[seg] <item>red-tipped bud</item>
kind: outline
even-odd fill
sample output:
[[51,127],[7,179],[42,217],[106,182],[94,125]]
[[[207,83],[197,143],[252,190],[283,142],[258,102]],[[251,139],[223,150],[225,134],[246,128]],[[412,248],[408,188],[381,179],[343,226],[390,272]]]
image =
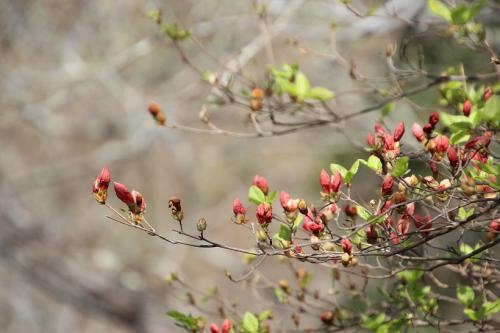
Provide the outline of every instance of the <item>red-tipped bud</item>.
[[334,320],[334,313],[331,311],[324,311],[320,316],[320,320],[326,325],[332,325]]
[[380,123],[376,123],[374,126],[375,133],[381,135],[382,135],[386,132],[385,131]]
[[272,220],[273,215],[272,214],[272,206],[266,203],[261,203],[257,208],[256,213],[256,217],[258,221],[258,223],[262,225],[266,225],[270,223]]
[[384,145],[384,149],[388,151],[393,150],[394,150],[395,146],[395,141],[393,136],[389,133],[384,133],[383,139]]
[[429,122],[432,127],[436,127],[435,126],[439,121],[439,114],[438,112],[434,112],[430,115],[429,120]]
[[422,128],[419,124],[415,123],[414,123],[412,127],[412,132],[414,136],[419,142],[423,142],[425,139],[425,134]]
[[350,240],[345,238],[344,237],[341,241],[341,246],[344,252],[350,254],[351,254],[352,250],[352,244]]
[[378,237],[378,234],[376,228],[372,223],[365,228],[365,232],[367,239],[368,242],[372,244],[375,243]]
[[374,136],[370,133],[368,133],[367,136],[367,143],[370,147],[374,147],[375,145],[375,140]]
[[497,237],[500,232],[500,219],[496,219],[496,220],[491,221],[488,227],[488,232],[487,236],[490,241],[492,241]]
[[327,172],[326,170],[322,169],[320,173],[320,184],[322,188],[322,192],[329,194],[331,190],[330,185],[330,176]]
[[423,131],[427,134],[431,134],[434,129],[434,128],[431,124],[427,123],[423,126]]
[[318,219],[314,220],[313,216],[310,210],[304,217],[303,229],[308,232],[314,233],[316,234],[324,230],[324,225],[321,220],[322,219]]
[[214,323],[211,323],[210,326],[210,332],[213,333],[220,333],[219,327]]
[[297,210],[298,200],[296,199],[292,199],[290,195],[287,192],[283,191],[280,194],[280,203],[283,209],[287,212],[294,212]]
[[357,210],[355,206],[351,205],[346,205],[344,209],[345,214],[350,217],[353,218],[357,215]]
[[266,196],[268,192],[268,185],[267,180],[263,177],[259,175],[256,175],[253,180],[253,185],[257,186]]
[[115,192],[118,198],[129,207],[133,207],[135,203],[134,198],[131,193],[126,187],[126,186],[120,183],[116,182],[114,182],[114,186]]
[[453,169],[457,168],[459,164],[459,158],[457,153],[454,147],[453,146],[449,146],[447,153],[448,158],[450,165]]
[[336,193],[338,192],[340,187],[342,183],[342,177],[339,171],[338,171],[331,177],[331,181],[330,185],[331,191],[335,192]]
[[466,100],[463,105],[463,107],[462,111],[464,115],[464,116],[469,117],[471,111],[472,105],[471,101],[470,100]]
[[488,87],[489,88],[486,88],[483,94],[483,100],[486,102],[493,94],[493,93],[492,89]]
[[232,327],[232,323],[230,319],[226,319],[223,321],[222,328],[222,332],[220,333],[229,333]]
[[401,139],[405,132],[405,127],[404,122],[401,122],[395,127],[393,136],[395,141],[397,142]]
[[383,196],[387,196],[392,194],[392,188],[394,183],[393,178],[391,175],[387,175],[384,179],[381,186],[381,192]]
[[94,196],[94,197],[98,203],[105,204],[107,197],[107,191],[109,186],[110,180],[110,175],[109,171],[107,167],[104,167],[101,171],[98,177],[96,178],[92,187],[92,192]]
[[246,209],[241,202],[239,198],[235,198],[233,202],[233,212],[235,216],[239,214],[245,215],[246,213]]
[[449,145],[449,141],[447,137],[443,135],[438,135],[434,140],[436,144],[436,151],[439,153],[443,153],[447,152]]

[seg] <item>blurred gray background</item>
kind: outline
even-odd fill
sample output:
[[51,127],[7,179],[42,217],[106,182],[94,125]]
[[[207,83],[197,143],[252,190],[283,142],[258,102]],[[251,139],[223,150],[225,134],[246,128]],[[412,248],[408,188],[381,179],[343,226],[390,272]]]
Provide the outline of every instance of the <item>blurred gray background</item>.
[[[262,309],[245,296],[244,285],[234,285],[224,278],[225,268],[237,276],[246,270],[241,256],[218,250],[203,250],[171,245],[106,220],[106,209],[96,204],[90,193],[92,182],[104,164],[110,167],[112,178],[142,192],[148,203],[148,218],[159,230],[176,238],[171,229],[177,225],[170,219],[167,201],[172,194],[182,198],[186,216],[185,227],[193,231],[195,221],[203,215],[208,221],[207,237],[233,245],[249,248],[254,243],[250,233],[229,222],[233,197],[244,198],[255,173],[268,178],[272,189],[285,189],[293,195],[318,200],[318,171],[334,161],[348,164],[364,152],[354,150],[349,140],[362,143],[379,112],[344,124],[348,139],[335,128],[324,127],[275,138],[247,139],[186,133],[157,127],[145,110],[151,100],[161,103],[170,121],[202,127],[197,115],[210,89],[184,64],[145,12],[159,7],[167,20],[183,23],[220,61],[227,62],[262,33],[251,1],[211,0],[204,1],[74,0],[0,0],[0,286],[0,327],[2,332],[180,332],[163,313],[172,308],[184,308],[181,295],[175,296],[162,280],[173,270],[201,291],[215,285],[253,310]],[[426,30],[426,25],[415,25],[407,20],[432,20],[426,9],[424,0],[378,2],[354,0],[353,5],[363,13],[378,4],[377,14],[397,13],[398,18],[377,17],[359,19],[337,1],[299,1],[271,0],[262,2],[267,5],[270,24],[287,12],[284,28],[273,40],[276,65],[297,61],[314,85],[322,85],[336,92],[336,109],[345,115],[375,101],[366,85],[353,82],[344,63],[320,54],[330,54],[331,22],[337,23],[337,50],[347,61],[355,60],[358,70],[368,77],[388,77],[385,62],[385,46]],[[423,33],[418,43],[423,44],[430,68],[440,70],[463,59],[472,70],[489,69],[483,58],[476,62],[469,54],[452,52],[456,47]],[[226,129],[249,131],[244,113],[230,106],[212,113],[212,120]],[[244,73],[261,82],[268,60],[262,48],[244,65]],[[415,106],[404,101],[397,103],[397,113],[386,120],[389,127],[404,118],[408,129],[415,116]],[[189,57],[202,68],[219,69],[192,41],[184,44]],[[290,273],[271,259],[262,270],[274,279]],[[369,194],[375,190],[375,179],[369,178],[360,185]],[[318,275],[328,275],[327,268],[309,267]],[[120,206],[112,194],[110,203]],[[300,41],[297,47],[289,39]]]

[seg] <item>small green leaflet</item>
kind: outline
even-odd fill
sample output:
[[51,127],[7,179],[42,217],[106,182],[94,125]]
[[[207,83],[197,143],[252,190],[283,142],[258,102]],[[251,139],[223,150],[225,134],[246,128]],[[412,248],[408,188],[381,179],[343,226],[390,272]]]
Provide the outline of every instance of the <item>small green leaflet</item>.
[[263,192],[257,186],[253,185],[249,188],[248,196],[249,200],[254,203],[258,205],[259,204],[266,202],[266,198]]

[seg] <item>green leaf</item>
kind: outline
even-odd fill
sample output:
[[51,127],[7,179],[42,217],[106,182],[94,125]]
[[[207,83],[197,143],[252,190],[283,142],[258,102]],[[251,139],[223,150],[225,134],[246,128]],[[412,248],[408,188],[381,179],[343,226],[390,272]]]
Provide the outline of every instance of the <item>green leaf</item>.
[[384,313],[380,313],[380,314],[372,316],[368,316],[363,314],[361,316],[362,321],[361,322],[361,327],[366,329],[375,330],[382,325],[385,319],[385,315]]
[[431,12],[443,18],[448,22],[452,22],[451,13],[447,6],[442,3],[441,1],[437,0],[428,0],[428,6]]
[[338,173],[339,171],[341,175],[344,180],[348,171],[346,168],[339,164],[335,164],[333,163],[331,164],[330,165],[330,169],[333,175],[334,174],[338,171]]
[[201,317],[194,317],[190,314],[186,315],[176,310],[171,310],[173,311],[166,312],[167,316],[171,317],[179,326],[184,328],[190,331],[194,331],[198,328],[197,324]]
[[297,218],[296,216],[294,223],[293,221],[292,231],[295,232],[298,228],[302,222],[304,217],[304,215],[302,214],[297,214]]
[[273,192],[269,194],[266,198],[266,202],[270,204],[272,204],[275,200],[277,196],[277,191],[273,191]]
[[499,312],[500,312],[500,299],[495,300],[497,301],[491,302],[487,301],[483,303],[484,304],[480,307],[483,309],[484,315],[486,317],[488,317]]
[[384,106],[381,111],[382,112],[382,116],[388,116],[392,111],[395,107],[395,103],[392,101],[391,101]]
[[408,170],[409,158],[408,156],[404,156],[402,157],[397,159],[394,164],[393,170],[392,172],[393,176],[398,177],[403,176],[406,171]]
[[264,321],[273,317],[273,313],[272,310],[266,309],[268,310],[263,310],[263,311],[259,313],[258,318],[259,321]]
[[282,289],[278,287],[275,287],[274,289],[274,293],[277,299],[280,303],[286,303],[287,298],[286,295]]
[[361,217],[363,220],[368,221],[374,216],[367,210],[363,207],[359,205],[356,206],[357,214],[357,215]]
[[253,185],[249,188],[248,196],[249,200],[254,203],[258,205],[259,204],[266,202],[266,198],[263,192],[257,186]]
[[482,118],[489,121],[495,121],[500,122],[500,96],[494,95],[488,99],[481,113],[482,114]]
[[450,140],[451,144],[454,145],[460,144],[466,142],[470,139],[471,136],[470,135],[467,130],[463,130],[454,133],[451,135]]
[[462,311],[472,320],[474,321],[478,321],[478,317],[476,313],[473,309],[467,308]]
[[366,163],[367,166],[371,169],[375,171],[376,171],[377,174],[381,174],[382,172],[382,163],[378,157],[374,155],[371,155],[368,159]]
[[471,119],[462,115],[451,115],[445,112],[440,112],[440,121],[444,126],[448,127],[452,127],[453,124],[458,123],[471,123]]
[[425,272],[418,270],[406,270],[397,274],[397,277],[401,279],[403,279],[409,284],[413,284],[419,281]]
[[318,86],[313,88],[308,91],[306,97],[309,98],[318,100],[322,101],[326,101],[331,99],[334,97],[334,93],[327,89],[323,87]]
[[474,212],[474,208],[467,210],[462,207],[460,207],[458,213],[458,217],[461,221],[465,221],[468,217],[472,216]]
[[468,8],[464,5],[466,4],[460,4],[451,11],[451,19],[453,23],[457,25],[461,25],[465,23],[469,20],[469,13]]
[[279,238],[283,240],[291,241],[291,236],[292,232],[291,229],[283,224],[281,224],[280,227],[278,235]]
[[245,333],[258,333],[259,326],[259,322],[257,317],[253,314],[249,312],[245,312],[243,318],[242,326]]
[[473,290],[471,287],[463,285],[458,285],[456,295],[457,293],[457,298],[463,305],[467,307],[473,303],[475,298],[475,295]]
[[295,85],[296,95],[300,101],[304,99],[307,95],[310,89],[310,85],[308,80],[306,76],[301,72],[296,73],[295,81]]

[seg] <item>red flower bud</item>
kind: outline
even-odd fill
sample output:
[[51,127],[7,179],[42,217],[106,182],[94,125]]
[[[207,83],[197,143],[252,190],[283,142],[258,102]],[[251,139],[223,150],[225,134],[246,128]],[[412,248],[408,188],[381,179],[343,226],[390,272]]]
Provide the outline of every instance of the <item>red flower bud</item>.
[[92,191],[95,199],[96,199],[96,201],[102,204],[105,204],[107,197],[107,190],[109,186],[110,180],[110,175],[109,171],[107,167],[104,167],[101,171],[99,175],[96,179],[92,187]]
[[219,327],[214,323],[211,323],[210,326],[210,332],[213,333],[220,333]]
[[394,183],[393,181],[393,177],[389,175],[387,175],[384,179],[381,186],[381,191],[383,196],[387,196],[391,194],[392,194],[392,188]]
[[341,246],[344,252],[350,254],[351,254],[352,250],[352,244],[350,240],[345,238],[344,237],[341,241]]
[[233,212],[235,216],[239,214],[245,215],[246,213],[246,209],[241,202],[239,198],[235,198],[233,202]]
[[459,158],[457,153],[454,147],[453,146],[449,146],[447,153],[448,158],[450,165],[453,169],[457,168],[459,164]]
[[385,131],[380,123],[376,123],[374,126],[375,133],[381,135],[382,135],[386,132]]
[[425,140],[425,133],[424,133],[422,128],[419,124],[415,123],[414,123],[412,127],[412,132],[415,138],[420,142],[421,142]]
[[431,134],[434,129],[434,127],[430,124],[428,123],[423,126],[423,131],[427,134]]
[[134,197],[133,197],[131,192],[122,184],[117,182],[114,182],[114,186],[115,192],[118,198],[129,207],[133,207],[134,203],[135,205]]
[[392,205],[392,201],[391,200],[387,200],[387,202],[386,200],[380,210],[380,214],[383,214],[389,210]]
[[339,171],[337,171],[334,176],[331,177],[330,187],[333,192],[337,193],[342,183],[342,177]]
[[395,141],[393,136],[389,133],[385,133],[383,137],[384,147],[384,149],[388,151],[390,150],[394,150]]
[[264,177],[257,175],[256,175],[253,180],[253,185],[257,186],[266,196],[268,192],[268,185],[267,181]]
[[436,144],[436,150],[438,153],[442,153],[447,152],[449,145],[449,141],[447,137],[443,135],[438,135],[435,139],[434,137],[434,141]]
[[464,103],[462,111],[463,111],[464,116],[469,117],[471,111],[472,105],[471,101],[470,100],[466,100]]
[[405,130],[405,127],[404,122],[401,122],[395,127],[393,136],[395,141],[397,142],[400,141],[400,140],[404,134]]
[[375,140],[374,136],[370,133],[368,133],[367,136],[367,144],[371,147],[375,146]]
[[490,241],[492,241],[497,237],[500,232],[500,219],[496,219],[496,220],[491,221],[488,227],[488,231],[487,236]]
[[227,319],[226,318],[223,322],[222,327],[222,332],[220,333],[229,333],[230,329],[231,331],[232,324],[231,320]]
[[368,242],[372,244],[375,243],[378,237],[378,234],[376,229],[374,225],[372,223],[365,228],[365,232]]
[[431,171],[434,175],[438,174],[438,165],[436,161],[432,159],[428,161],[429,167]]
[[434,112],[430,115],[429,119],[429,123],[430,123],[432,127],[436,127],[435,126],[439,121],[439,114],[438,112]]
[[296,199],[292,199],[288,193],[283,191],[280,194],[280,201],[281,205],[286,212],[294,212],[297,210],[298,200]]
[[483,94],[483,100],[486,102],[493,94],[493,93],[492,89],[488,87],[487,90],[486,88]]
[[334,313],[331,311],[324,311],[320,316],[320,320],[326,325],[332,325],[333,323],[334,317]]
[[350,205],[346,205],[344,209],[345,214],[350,217],[353,218],[357,215],[357,210],[355,206]]
[[296,254],[302,254],[304,253],[303,249],[300,245],[300,243],[296,240],[292,240],[293,248],[293,252]]
[[315,234],[320,232],[324,230],[324,225],[321,220],[320,218],[315,220],[313,220],[312,212],[308,211],[307,215],[305,215],[303,226],[303,229],[308,232],[315,233]]
[[320,173],[320,183],[323,192],[329,194],[331,190],[330,187],[330,175],[325,171],[327,170],[322,169]]
[[271,222],[273,217],[272,212],[272,206],[266,203],[261,203],[257,208],[256,212],[256,216],[259,224],[263,225],[267,225]]

